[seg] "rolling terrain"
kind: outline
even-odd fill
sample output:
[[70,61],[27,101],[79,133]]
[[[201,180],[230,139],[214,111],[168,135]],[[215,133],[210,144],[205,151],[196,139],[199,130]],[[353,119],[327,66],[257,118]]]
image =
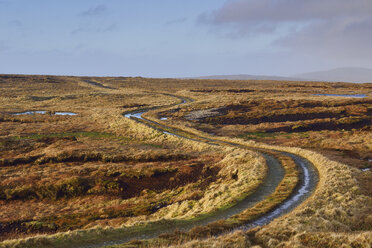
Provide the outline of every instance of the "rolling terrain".
[[355,67],[346,67],[342,68],[337,68],[330,70],[305,73],[294,75],[296,77],[302,78],[308,80],[322,81],[337,82],[343,82],[366,83],[372,83],[372,71],[371,69]]
[[220,247],[247,247],[256,245],[262,247],[291,247],[295,246],[316,247],[347,245],[365,247],[371,243],[371,164],[371,123],[372,117],[371,84],[359,84],[311,82],[173,79],[115,78],[0,75],[0,178],[0,247]]

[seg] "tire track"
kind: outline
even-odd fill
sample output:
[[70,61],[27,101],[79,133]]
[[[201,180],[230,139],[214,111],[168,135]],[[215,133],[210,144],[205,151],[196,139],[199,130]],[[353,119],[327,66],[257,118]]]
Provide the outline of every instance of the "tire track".
[[[278,160],[269,154],[265,154],[264,150],[246,146],[231,142],[223,141],[189,133],[182,130],[167,126],[156,121],[145,118],[142,115],[150,110],[155,110],[153,109],[142,109],[124,114],[124,116],[158,130],[166,134],[214,145],[225,145],[258,151],[264,156],[268,165],[268,173],[266,178],[256,191],[232,207],[226,210],[219,211],[203,219],[184,221],[168,221],[165,223],[153,223],[145,230],[123,234],[122,239],[107,241],[96,245],[84,246],[87,248],[103,247],[109,245],[122,244],[134,239],[140,240],[143,239],[149,239],[157,237],[161,234],[174,232],[174,230],[185,231],[191,230],[193,227],[205,225],[222,219],[226,219],[250,207],[264,199],[269,195],[274,192],[276,187],[284,177],[284,171]],[[263,215],[252,221],[233,230],[241,229],[246,230],[258,226],[264,225],[281,216],[291,211],[309,197],[317,185],[318,179],[318,175],[314,166],[306,159],[292,153],[278,151],[273,149],[272,151],[281,153],[292,158],[295,162],[300,172],[300,182],[290,196],[276,207]],[[166,94],[182,100],[178,105],[188,103],[187,99],[174,95]],[[219,234],[221,235],[227,232]]]

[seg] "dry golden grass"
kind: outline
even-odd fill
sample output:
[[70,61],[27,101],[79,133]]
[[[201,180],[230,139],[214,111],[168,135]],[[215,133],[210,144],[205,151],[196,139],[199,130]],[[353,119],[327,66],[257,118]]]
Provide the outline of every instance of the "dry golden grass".
[[251,247],[251,244],[247,235],[242,231],[238,231],[229,234],[214,238],[211,238],[203,240],[195,240],[177,245],[165,246],[163,247],[177,248],[179,247],[192,248],[242,248]]
[[[5,222],[14,221],[28,223],[16,231],[1,229],[0,234],[2,239],[14,238],[14,240],[2,242],[0,247],[64,247],[75,242],[98,239],[103,235],[114,237],[127,230],[123,225],[134,226],[141,222],[169,219],[187,219],[210,212],[233,203],[256,188],[265,174],[263,159],[256,154],[241,149],[223,148],[167,135],[122,116],[122,112],[177,104],[181,100],[168,94],[174,94],[196,100],[184,105],[165,108],[148,112],[147,118],[155,120],[164,116],[169,117],[163,123],[200,136],[216,138],[205,131],[224,136],[218,139],[236,142],[260,149],[275,149],[291,152],[309,159],[319,170],[320,180],[315,193],[297,209],[264,227],[247,232],[239,232],[205,240],[187,242],[185,247],[246,247],[257,245],[264,247],[289,247],[298,246],[329,247],[343,245],[369,247],[371,234],[371,173],[359,171],[348,166],[362,168],[370,166],[371,140],[370,123],[359,127],[355,117],[370,121],[370,100],[371,84],[304,82],[189,80],[167,79],[71,77],[0,75],[0,161],[1,193],[0,221],[3,227]],[[292,128],[298,124],[310,126],[326,122],[344,127],[348,130],[332,130],[280,133],[278,129],[271,134],[262,133],[273,128]],[[191,122],[182,118],[193,111],[227,107],[234,106],[220,118]],[[129,178],[144,187],[131,191],[133,195],[123,195],[119,181]],[[312,95],[319,93],[351,94],[368,94],[366,99],[345,99]],[[11,113],[42,109],[51,113],[44,115],[15,116]],[[162,184],[154,191],[148,189],[155,184],[147,184],[156,175],[160,175]],[[51,185],[61,186],[65,195],[55,200]],[[75,112],[78,116],[53,116],[56,111]],[[43,185],[47,185],[48,193],[32,198],[33,192],[39,193]],[[22,239],[17,238],[53,232],[58,234]],[[224,122],[240,118],[250,125]],[[149,206],[157,206],[167,200],[155,213]],[[231,138],[241,134],[250,141]],[[267,118],[276,122],[254,123]],[[312,148],[318,152],[299,149],[295,147]],[[206,168],[212,168],[213,174],[206,174]],[[330,160],[347,161],[348,165]],[[64,232],[76,228],[87,229]],[[231,174],[238,173],[237,181]],[[247,107],[255,110],[248,114]],[[272,208],[260,206],[260,210]],[[296,175],[291,182],[294,186]]]
[[[322,247],[326,246],[333,247],[331,243],[337,240],[331,238],[327,241],[329,235],[335,237],[342,236],[347,240],[353,240],[349,244],[353,242],[361,247],[368,247],[366,239],[371,239],[372,219],[371,212],[372,198],[364,193],[357,180],[362,172],[358,171],[340,163],[332,161],[317,153],[296,148],[272,146],[250,142],[241,142],[244,144],[255,146],[282,150],[300,155],[306,158],[314,164],[319,171],[320,181],[314,194],[294,211],[274,221],[268,225],[253,232],[255,242],[263,244],[269,247],[292,247],[293,243],[292,239],[296,239],[296,235],[303,232],[308,233],[309,237],[319,243],[313,246],[305,242],[306,246],[315,247]],[[348,238],[351,237],[358,237],[360,231],[364,231],[359,238]],[[318,232],[328,232],[328,235],[318,234]],[[372,178],[371,172],[367,172],[370,178]]]
[[[167,219],[173,219],[194,218],[204,214],[207,214],[235,203],[240,199],[244,198],[255,190],[263,180],[266,175],[265,161],[263,157],[253,153],[239,149],[229,149],[228,155],[224,159],[219,162],[222,169],[219,171],[218,180],[210,184],[208,188],[204,190],[202,197],[196,200],[182,201],[174,205],[170,205],[160,210],[157,214],[159,217]],[[192,186],[185,189],[186,194],[195,193],[198,187],[197,186],[189,185]]]

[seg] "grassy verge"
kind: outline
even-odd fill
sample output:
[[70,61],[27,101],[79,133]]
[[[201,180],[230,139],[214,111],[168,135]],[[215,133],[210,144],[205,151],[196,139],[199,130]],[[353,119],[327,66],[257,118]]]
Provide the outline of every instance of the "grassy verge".
[[[257,204],[253,207],[244,211],[236,216],[232,217],[231,220],[233,223],[236,222],[240,225],[248,222],[257,218],[263,214],[273,209],[281,203],[291,195],[297,185],[299,181],[299,172],[295,163],[290,157],[280,154],[272,154],[280,161],[282,165],[285,170],[285,176],[281,183],[279,184],[274,193],[264,200]],[[273,152],[265,151],[269,153]]]
[[281,163],[285,170],[285,176],[274,192],[264,200],[258,203],[251,208],[247,209],[244,211],[225,220],[221,220],[204,226],[195,227],[188,232],[177,232],[162,235],[158,238],[142,241],[133,241],[126,244],[111,246],[106,246],[112,248],[146,247],[155,247],[168,246],[185,242],[192,240],[205,238],[217,235],[233,229],[256,219],[274,208],[280,204],[292,194],[299,181],[299,173],[296,164],[290,157],[274,152],[266,151],[277,158]]
[[[133,232],[148,231],[158,223],[166,225],[167,222],[173,222],[184,213],[185,220],[178,220],[181,222],[192,222],[196,213],[208,213],[207,215],[199,216],[199,218],[205,218],[209,213],[209,211],[216,211],[220,208],[225,208],[234,204],[246,194],[250,194],[261,182],[260,178],[252,180],[257,176],[264,177],[266,168],[260,159],[256,161],[257,170],[253,171],[251,167],[253,166],[251,158],[257,158],[257,154],[249,153],[245,151],[242,153],[241,149],[231,148],[217,148],[225,151],[226,155],[225,161],[221,161],[221,166],[223,170],[220,176],[221,180],[204,192],[204,200],[187,199],[188,194],[195,193],[195,190],[200,188],[197,184],[195,188],[185,186],[185,196],[180,195],[182,199],[175,199],[175,201],[181,201],[192,207],[188,212],[178,211],[175,216],[169,216],[165,218],[160,214],[157,219],[155,217],[153,224],[150,223],[139,226],[114,228],[96,228],[52,235],[42,235],[32,238],[1,242],[0,247],[63,247],[76,246],[80,244],[94,243],[105,240],[116,239],[124,235],[127,235]],[[30,222],[29,224],[36,228],[42,224],[41,228],[45,228],[45,224],[53,223],[54,220],[48,221],[47,219],[45,223]],[[81,220],[83,217],[76,215],[71,215],[71,220]],[[169,208],[162,212],[170,213],[173,208]],[[240,169],[237,173],[233,172],[236,168]],[[186,204],[174,204],[182,207]],[[230,193],[225,189],[233,189]],[[132,223],[138,226],[138,221]],[[201,208],[197,208],[200,203]],[[204,211],[203,207],[208,207]],[[195,143],[194,141],[185,141]],[[219,206],[215,209],[213,206]],[[160,219],[169,219],[165,221]],[[186,200],[181,200],[185,197]]]

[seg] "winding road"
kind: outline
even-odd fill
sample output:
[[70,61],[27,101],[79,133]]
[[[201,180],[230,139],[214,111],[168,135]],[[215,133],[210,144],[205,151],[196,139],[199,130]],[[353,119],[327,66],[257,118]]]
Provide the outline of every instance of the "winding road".
[[[174,232],[175,230],[188,231],[194,227],[208,224],[222,219],[226,219],[246,209],[251,207],[264,199],[274,192],[276,188],[284,177],[285,172],[279,161],[274,157],[261,150],[239,144],[201,136],[168,126],[153,120],[143,117],[144,114],[151,110],[178,105],[185,104],[191,100],[174,95],[165,94],[180,99],[181,103],[166,106],[148,109],[142,109],[122,114],[126,117],[161,131],[165,134],[207,143],[214,145],[222,145],[231,146],[258,151],[265,157],[268,168],[267,176],[261,185],[257,188],[255,192],[236,204],[230,208],[218,211],[210,215],[200,218],[192,220],[162,221],[155,222],[148,225],[144,228],[128,228],[129,231],[117,238],[91,245],[83,246],[85,248],[93,248],[124,243],[134,239],[140,240],[153,238],[157,237],[161,234]],[[249,223],[237,228],[245,230],[266,224],[279,217],[291,211],[311,195],[317,185],[318,179],[318,174],[316,169],[308,160],[293,153],[283,152],[272,150],[281,153],[292,158],[297,165],[300,175],[300,181],[292,194],[275,208]]]

